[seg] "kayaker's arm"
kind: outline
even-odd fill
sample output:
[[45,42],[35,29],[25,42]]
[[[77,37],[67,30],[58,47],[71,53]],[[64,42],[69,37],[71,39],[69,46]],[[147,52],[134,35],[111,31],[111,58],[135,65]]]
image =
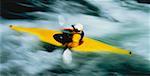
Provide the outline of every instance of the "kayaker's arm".
[[78,32],[80,31],[74,27],[76,26],[72,25],[71,25],[73,29],[73,31]]
[[75,29],[74,25],[70,25],[73,27],[74,31]]

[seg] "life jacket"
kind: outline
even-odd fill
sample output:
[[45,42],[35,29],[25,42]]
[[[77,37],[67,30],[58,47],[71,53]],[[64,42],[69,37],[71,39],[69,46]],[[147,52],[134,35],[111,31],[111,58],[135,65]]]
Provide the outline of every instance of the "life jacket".
[[[66,40],[72,42],[73,41],[73,37],[78,37],[74,39],[79,41],[79,44],[83,43],[82,38],[83,40],[84,34],[83,30],[81,33],[78,33],[78,31],[72,29],[64,29],[64,31],[69,31],[69,33],[67,33],[63,32],[64,36],[65,34],[68,38],[70,40]],[[80,37],[76,36],[74,36],[74,35],[78,34],[80,35]],[[75,33],[73,32],[75,31]],[[67,35],[68,35],[69,36],[67,36]]]
[[74,42],[78,42],[79,44],[79,45],[83,43],[83,40],[82,40],[84,36],[84,32],[83,31],[80,33],[74,33],[72,37],[72,41]]
[[84,36],[84,32],[83,31],[80,33],[72,33],[75,31],[72,29],[64,29],[62,34],[56,34],[53,36],[55,40],[63,44],[63,45],[68,44],[72,42],[74,42],[76,43],[75,46],[76,44],[81,45],[83,42],[83,40],[82,40]]

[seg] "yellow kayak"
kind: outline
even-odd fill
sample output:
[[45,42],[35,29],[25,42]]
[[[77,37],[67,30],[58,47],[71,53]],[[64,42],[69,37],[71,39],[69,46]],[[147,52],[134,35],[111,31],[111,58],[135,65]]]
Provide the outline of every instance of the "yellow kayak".
[[[83,43],[80,45],[76,47],[71,48],[71,50],[79,52],[106,52],[120,54],[131,55],[131,52],[130,51],[115,47],[116,46],[112,46],[96,40],[86,37],[83,38]],[[61,31],[53,30],[38,28],[26,28],[26,27],[12,26],[11,24],[10,28],[16,31],[22,32],[26,32],[34,35],[38,37],[41,41],[46,42],[53,45],[63,47],[65,46],[61,45],[63,44],[55,40],[53,36],[56,34],[62,34],[62,33]]]

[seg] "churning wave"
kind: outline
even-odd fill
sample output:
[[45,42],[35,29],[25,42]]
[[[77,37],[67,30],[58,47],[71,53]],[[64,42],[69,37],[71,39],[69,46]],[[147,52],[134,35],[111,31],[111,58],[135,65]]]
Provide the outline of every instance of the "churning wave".
[[[26,0],[22,1],[18,0],[2,0],[1,12],[0,37],[1,37],[0,42],[1,46],[0,53],[1,62],[0,67],[0,75],[3,76],[129,76],[146,76],[150,75],[150,59],[149,42],[148,44],[149,38],[149,12],[150,8],[148,4],[144,3],[137,3],[142,0],[136,0],[138,1],[132,0]],[[130,50],[134,53],[131,57],[119,55],[99,53],[81,53],[73,52],[73,62],[70,66],[66,65],[62,62],[61,56],[64,49],[62,49],[46,43],[40,42],[37,37],[24,33],[19,33],[10,29],[8,26],[10,25],[14,25],[28,27],[35,27],[53,29],[58,29],[64,27],[69,27],[70,24],[80,23],[86,26],[84,30],[86,35],[87,36],[97,40],[102,41],[111,45],[117,46],[125,49]]]

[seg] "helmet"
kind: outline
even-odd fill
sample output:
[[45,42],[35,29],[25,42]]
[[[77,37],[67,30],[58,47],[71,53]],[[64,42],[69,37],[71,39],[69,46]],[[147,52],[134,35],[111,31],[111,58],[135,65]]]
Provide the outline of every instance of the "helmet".
[[83,25],[79,23],[77,24],[76,25],[75,23],[74,28],[80,31],[84,30],[83,29]]

